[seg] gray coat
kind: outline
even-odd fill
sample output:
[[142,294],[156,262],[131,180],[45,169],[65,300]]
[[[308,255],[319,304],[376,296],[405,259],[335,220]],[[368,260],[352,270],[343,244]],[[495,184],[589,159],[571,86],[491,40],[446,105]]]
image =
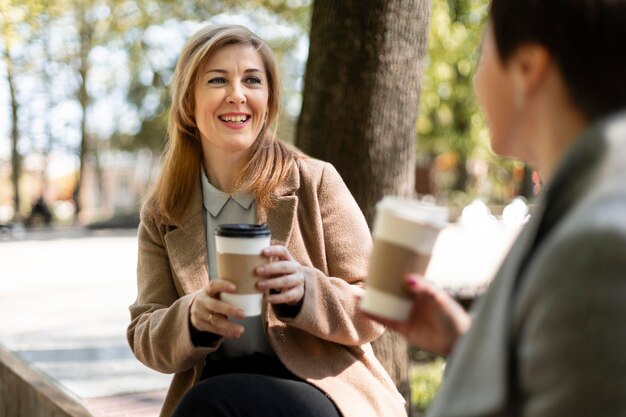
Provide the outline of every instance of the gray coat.
[[582,135],[562,162],[531,220],[514,245],[489,289],[475,307],[472,329],[457,345],[450,358],[442,386],[428,413],[429,417],[515,416],[550,417],[626,417],[626,112],[595,125]]

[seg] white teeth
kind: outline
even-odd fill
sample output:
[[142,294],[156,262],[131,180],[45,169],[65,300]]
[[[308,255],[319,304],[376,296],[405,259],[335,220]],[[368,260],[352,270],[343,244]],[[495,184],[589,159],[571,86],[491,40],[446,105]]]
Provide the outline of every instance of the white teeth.
[[242,123],[246,121],[248,117],[249,116],[243,115],[239,115],[235,116],[220,116],[219,118],[224,121],[231,123]]

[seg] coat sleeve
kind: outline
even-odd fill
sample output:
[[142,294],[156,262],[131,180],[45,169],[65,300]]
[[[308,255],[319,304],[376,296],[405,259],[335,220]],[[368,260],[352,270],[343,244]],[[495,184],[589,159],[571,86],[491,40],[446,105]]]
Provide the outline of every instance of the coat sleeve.
[[[363,282],[367,269],[368,259],[372,245],[370,233],[363,214],[338,173],[332,165],[325,163],[316,192],[321,221],[326,264],[321,268],[309,267],[305,268],[305,294],[301,310],[292,318],[277,309],[278,317],[287,324],[305,331],[319,338],[344,345],[355,346],[370,342],[382,334],[384,327],[364,317],[359,311],[356,297],[362,293]],[[321,270],[328,270],[328,275]]]
[[518,324],[518,360],[522,394],[526,399],[524,415],[535,417],[565,416],[582,417],[626,415],[626,233],[606,227],[602,230],[580,231],[550,244],[531,267],[533,271],[532,281],[520,307],[521,319]]
[[148,367],[164,373],[178,373],[193,367],[209,353],[215,350],[217,346],[203,347],[194,346],[190,332],[189,310],[196,293],[187,294],[180,297],[171,272],[168,254],[164,242],[163,234],[151,210],[145,205],[141,212],[141,221],[138,232],[137,299],[130,307],[131,322],[127,330],[127,338],[131,349],[137,358]]

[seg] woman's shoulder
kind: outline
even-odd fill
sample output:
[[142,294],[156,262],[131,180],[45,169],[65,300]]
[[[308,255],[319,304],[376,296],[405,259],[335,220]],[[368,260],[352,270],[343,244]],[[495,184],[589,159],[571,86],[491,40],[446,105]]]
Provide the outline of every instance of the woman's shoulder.
[[297,160],[296,163],[301,177],[307,180],[315,180],[319,181],[321,178],[329,175],[333,177],[340,177],[336,169],[331,163],[316,159],[306,155],[300,155]]
[[299,175],[298,186],[301,192],[316,194],[321,195],[328,201],[340,201],[344,199],[352,199],[351,194],[343,179],[337,170],[331,163],[309,157],[299,158],[297,162],[298,171]]
[[141,222],[146,223],[146,222],[153,223],[161,223],[163,219],[163,216],[158,204],[157,198],[153,195],[146,199],[143,203],[141,207],[140,214],[140,218]]

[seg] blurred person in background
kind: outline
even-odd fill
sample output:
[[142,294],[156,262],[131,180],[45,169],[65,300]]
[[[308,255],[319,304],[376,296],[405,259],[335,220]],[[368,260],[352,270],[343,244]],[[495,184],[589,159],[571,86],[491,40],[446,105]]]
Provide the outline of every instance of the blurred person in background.
[[442,385],[427,415],[433,417],[486,416],[573,417],[626,416],[626,132],[626,0],[492,0],[474,86],[490,127],[492,148],[498,154],[522,159],[539,170],[547,187],[531,219],[515,243],[490,287],[468,315],[449,295],[415,276],[407,276],[407,285],[415,294],[414,308],[408,322],[379,321],[404,335],[414,345],[449,357]]
[[[132,320],[126,335],[136,358],[157,371],[175,374],[162,409],[161,416],[297,416],[368,417],[405,415],[403,399],[368,344],[383,332],[383,327],[359,315],[355,297],[362,289],[371,241],[365,218],[336,170],[329,164],[309,158],[282,144],[274,135],[280,100],[280,82],[274,57],[266,43],[242,26],[218,26],[202,28],[184,45],[173,76],[168,145],[159,181],[142,209],[138,237],[138,296],[130,308]],[[220,294],[235,292],[235,284],[217,278],[214,230],[219,224],[268,222],[273,242],[261,254],[274,261],[257,269],[259,289],[266,292],[263,314],[245,318],[242,310],[220,299]]]

